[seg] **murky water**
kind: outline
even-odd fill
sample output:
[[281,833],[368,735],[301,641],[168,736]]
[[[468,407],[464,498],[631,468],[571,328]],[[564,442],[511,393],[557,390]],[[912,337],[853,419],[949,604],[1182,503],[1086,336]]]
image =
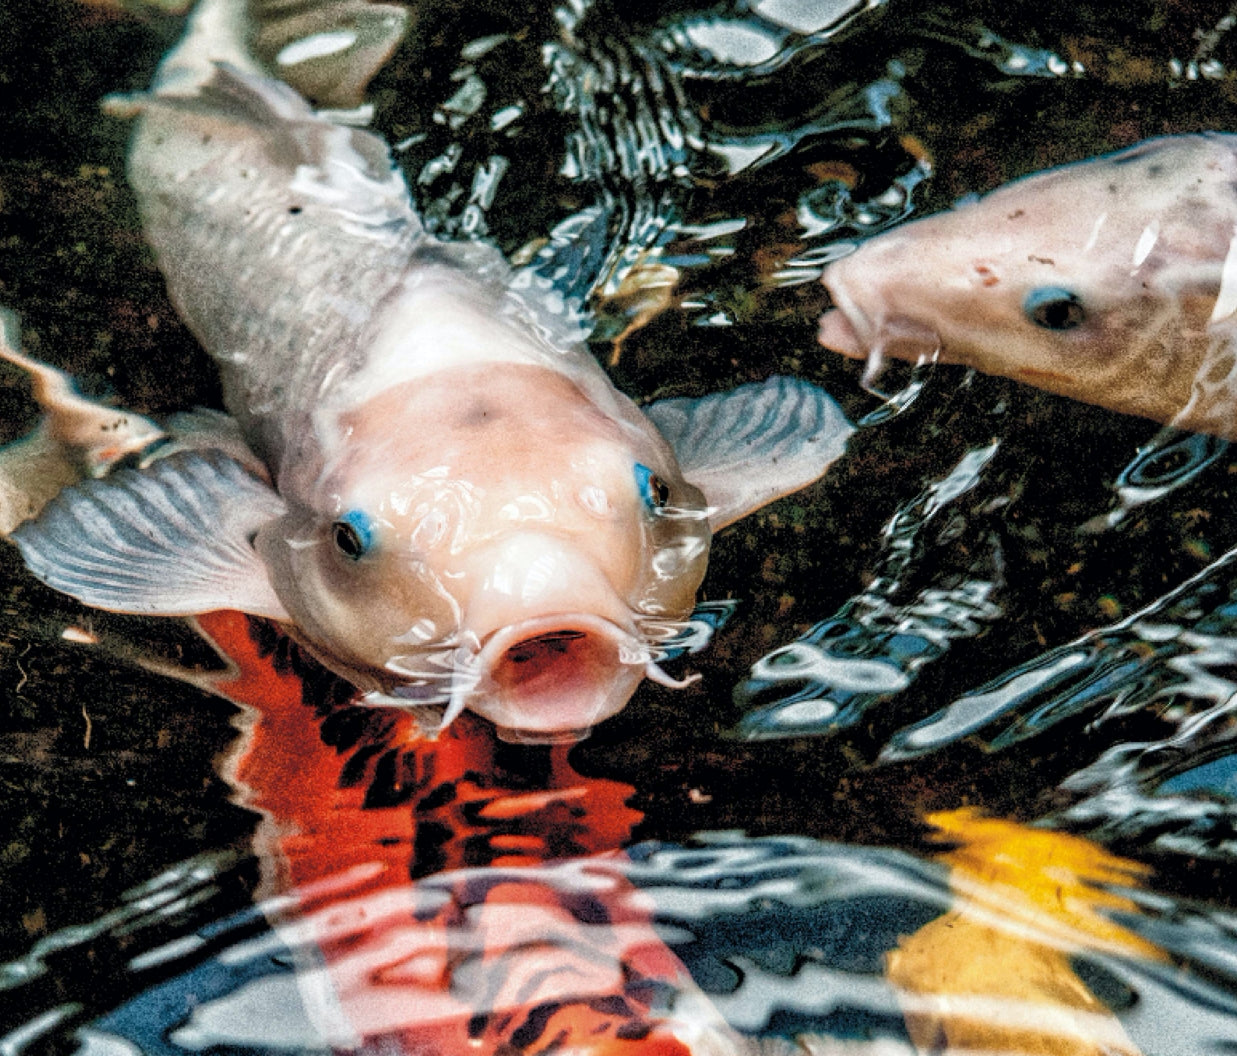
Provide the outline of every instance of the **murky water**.
[[[1233,878],[1237,851],[1232,704],[1237,689],[1232,450],[998,380],[937,367],[904,413],[870,418],[826,479],[720,534],[702,598],[738,604],[707,646],[666,666],[705,677],[680,692],[645,684],[628,709],[575,748],[505,746],[468,718],[435,744],[414,743],[406,717],[354,706],[344,688],[259,624],[212,616],[206,626],[238,668],[223,683],[217,655],[188,626],[88,612],[36,584],[4,547],[0,642],[0,1024],[8,1051],[624,1052],[1230,1052],[1237,1043]],[[592,299],[596,355],[639,400],[705,392],[783,371],[825,386],[857,421],[880,409],[856,365],[818,349],[819,269],[852,241],[1028,172],[1168,132],[1237,128],[1237,35],[1227,3],[858,4],[767,0],[751,4],[434,4],[419,8],[408,40],[371,88],[376,125],[394,146],[423,213],[444,237],[488,237],[548,275],[566,265],[565,296]],[[72,371],[86,390],[154,415],[220,401],[212,369],[167,305],[122,178],[127,127],[97,110],[102,95],[141,88],[180,28],[177,16],[117,5],[9,0],[1,11],[0,302],[22,314],[26,350]],[[0,374],[0,440],[17,438],[35,422],[22,378]],[[152,662],[216,673],[215,694],[156,673]]]

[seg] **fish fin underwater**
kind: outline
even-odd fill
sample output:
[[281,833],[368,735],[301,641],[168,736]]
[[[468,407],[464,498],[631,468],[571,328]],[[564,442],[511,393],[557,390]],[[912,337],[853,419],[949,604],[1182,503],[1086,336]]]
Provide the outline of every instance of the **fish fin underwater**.
[[123,468],[103,480],[87,481],[64,490],[35,520],[19,527],[11,535],[28,567],[42,582],[91,606],[125,613],[176,616],[229,608],[282,621],[287,616],[270,586],[251,540],[261,524],[284,511],[277,494],[227,456],[217,452],[177,452],[143,470]]
[[287,83],[320,108],[347,111],[363,107],[367,85],[393,55],[415,18],[403,4],[375,3],[364,0],[341,0],[315,5],[289,5],[278,0],[262,0],[249,6],[255,24],[250,43],[255,54]]
[[765,381],[696,399],[666,399],[649,405],[644,410],[673,448],[686,478],[704,492],[710,503],[710,522],[715,532],[778,498],[799,490],[819,478],[842,453],[853,429],[838,405],[822,389],[793,377],[776,376]]

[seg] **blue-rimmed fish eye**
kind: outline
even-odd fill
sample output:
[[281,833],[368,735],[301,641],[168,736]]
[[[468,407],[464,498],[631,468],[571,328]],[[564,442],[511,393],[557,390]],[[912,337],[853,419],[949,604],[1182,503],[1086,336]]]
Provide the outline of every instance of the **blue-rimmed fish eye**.
[[346,512],[331,525],[332,539],[337,550],[346,557],[352,560],[358,560],[370,550],[374,542],[375,528],[374,522],[364,511],[355,509]]
[[1063,331],[1076,328],[1084,322],[1086,314],[1081,301],[1076,294],[1066,288],[1054,286],[1045,286],[1032,289],[1024,300],[1023,309],[1028,320],[1042,328],[1055,331]]
[[633,466],[638,491],[647,509],[654,511],[665,508],[671,499],[669,486],[656,475],[653,471],[643,464],[637,463]]

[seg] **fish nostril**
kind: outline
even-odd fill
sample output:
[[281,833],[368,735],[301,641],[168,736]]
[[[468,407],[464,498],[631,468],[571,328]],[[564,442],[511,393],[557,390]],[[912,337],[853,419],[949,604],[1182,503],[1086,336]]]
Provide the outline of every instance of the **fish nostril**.
[[1000,277],[991,266],[981,262],[977,262],[974,266],[974,271],[978,278],[982,286],[988,287],[997,286],[1000,282]]
[[595,517],[602,518],[610,516],[612,509],[608,496],[604,489],[596,485],[587,485],[579,490],[577,497],[579,502],[583,508]]

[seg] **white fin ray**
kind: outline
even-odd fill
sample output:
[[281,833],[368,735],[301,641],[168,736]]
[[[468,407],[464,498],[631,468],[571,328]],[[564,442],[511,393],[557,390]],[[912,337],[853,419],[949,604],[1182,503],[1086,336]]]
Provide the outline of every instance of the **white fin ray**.
[[288,619],[250,542],[259,527],[282,514],[285,506],[276,494],[233,460],[217,452],[181,452],[157,461],[145,470],[121,469],[105,479],[87,481],[63,491],[37,518],[22,525],[12,535],[30,571],[44,583],[91,606],[118,612],[159,615],[186,615],[229,608],[275,619]]

